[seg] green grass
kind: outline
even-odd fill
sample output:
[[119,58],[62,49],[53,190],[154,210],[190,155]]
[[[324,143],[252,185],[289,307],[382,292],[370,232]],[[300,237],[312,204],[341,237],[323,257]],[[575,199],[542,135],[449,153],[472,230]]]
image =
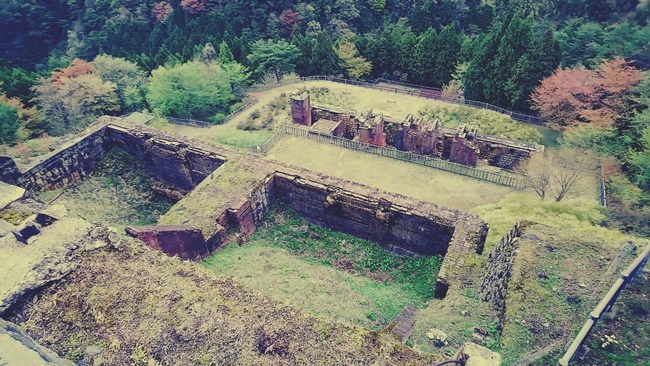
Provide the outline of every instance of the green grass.
[[467,211],[476,206],[497,202],[508,194],[519,191],[515,189],[463,176],[457,174],[371,154],[297,137],[290,136],[284,138],[275,145],[267,155],[267,158],[276,160],[289,165],[294,165],[332,176],[352,181],[446,207]]
[[[92,222],[103,222],[119,228],[129,225],[147,225],[154,224],[160,215],[169,210],[173,204],[172,200],[157,194],[150,188],[153,182],[140,162],[119,148],[114,148],[101,158],[95,170],[83,181],[75,186],[64,188],[65,192],[60,197],[56,199],[55,203],[64,205],[72,212]],[[41,192],[40,196],[44,201],[48,201],[56,197],[63,189],[58,189],[53,191]]]
[[246,147],[256,145],[260,145],[264,143],[274,135],[274,132],[268,131],[246,131],[237,129],[221,130],[212,137],[215,142],[226,145],[237,147]]
[[289,212],[280,207],[269,213],[267,221],[243,246],[232,245],[215,253],[204,262],[207,267],[222,275],[232,276],[246,285],[276,300],[304,308],[315,314],[327,316],[333,319],[374,329],[381,329],[396,317],[406,304],[423,308],[432,297],[435,282],[442,260],[440,256],[410,258],[390,253],[374,243],[348,235],[309,225],[293,212]]
[[419,114],[427,117],[431,119],[437,118],[442,126],[455,128],[461,124],[476,125],[480,133],[493,135],[505,138],[537,143],[541,143],[544,141],[542,133],[533,125],[515,121],[508,116],[496,112],[447,103],[440,103],[427,106],[419,110]]

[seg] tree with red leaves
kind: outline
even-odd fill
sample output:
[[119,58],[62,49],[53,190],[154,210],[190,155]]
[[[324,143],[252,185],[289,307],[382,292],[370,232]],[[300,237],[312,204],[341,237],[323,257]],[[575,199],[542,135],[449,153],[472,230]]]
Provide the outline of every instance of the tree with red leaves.
[[167,18],[173,10],[171,5],[167,2],[166,1],[162,1],[158,3],[153,7],[152,12],[155,18],[156,22],[162,22],[164,23]]
[[289,33],[289,37],[293,35],[293,30],[295,25],[299,23],[303,19],[300,15],[291,9],[287,9],[282,12],[280,19],[284,30]]
[[641,72],[621,57],[617,57],[612,60],[604,60],[594,70],[590,70],[581,65],[571,69],[558,68],[552,75],[542,81],[541,85],[532,94],[533,109],[538,110],[551,129],[564,130],[571,127],[586,123],[600,127],[611,126],[617,117],[624,113],[625,106],[624,99],[626,92],[643,78]]
[[205,3],[201,0],[182,0],[181,2],[181,6],[191,14],[197,14],[204,10],[205,10]]
[[62,78],[70,78],[78,76],[95,72],[96,70],[92,62],[86,62],[79,59],[73,60],[71,65],[58,71],[52,71],[50,79],[53,85],[60,85]]

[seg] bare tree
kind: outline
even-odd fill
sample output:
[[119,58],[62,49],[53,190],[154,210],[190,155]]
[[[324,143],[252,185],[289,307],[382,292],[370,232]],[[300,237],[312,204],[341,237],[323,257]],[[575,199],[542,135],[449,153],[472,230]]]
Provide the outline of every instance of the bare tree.
[[528,162],[518,167],[517,171],[528,176],[528,184],[542,200],[544,200],[548,191],[549,191],[553,169],[552,168],[552,157],[545,152],[543,153],[538,153],[532,156],[528,161]]
[[550,192],[557,203],[567,196],[575,188],[578,183],[591,173],[595,166],[593,155],[582,150],[568,149],[555,152],[551,152],[547,151],[534,155],[526,164],[519,167],[518,171],[528,176],[528,184],[543,201]]
[[559,152],[555,158],[555,165],[554,172],[552,176],[553,182],[551,186],[556,202],[560,201],[574,188],[576,184],[590,174],[595,167],[594,159],[594,155],[583,150],[567,149]]

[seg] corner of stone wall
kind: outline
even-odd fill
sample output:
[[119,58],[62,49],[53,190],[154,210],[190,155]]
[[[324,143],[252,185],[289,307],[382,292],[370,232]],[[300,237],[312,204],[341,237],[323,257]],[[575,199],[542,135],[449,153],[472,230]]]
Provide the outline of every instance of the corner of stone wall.
[[456,227],[453,235],[449,244],[449,248],[445,256],[437,278],[434,293],[434,298],[441,299],[445,297],[450,286],[450,273],[453,269],[463,265],[465,256],[472,251],[478,254],[482,253],[489,228],[487,223],[473,216],[466,221],[460,222]]

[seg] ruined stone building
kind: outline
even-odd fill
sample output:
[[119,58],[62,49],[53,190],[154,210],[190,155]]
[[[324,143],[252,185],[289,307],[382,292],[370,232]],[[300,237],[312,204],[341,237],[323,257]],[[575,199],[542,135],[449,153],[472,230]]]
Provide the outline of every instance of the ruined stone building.
[[[370,110],[360,113],[311,104],[309,92],[296,92],[291,95],[291,112],[294,123],[309,127],[314,131],[338,137],[342,137],[375,146],[394,148],[401,151],[409,151],[424,155],[431,156],[470,166],[476,166],[479,160],[491,166],[512,170],[535,154],[544,150],[542,145],[507,139],[491,135],[479,134],[477,126],[462,124],[456,128],[442,127],[437,119],[432,121],[410,114],[400,121],[387,116],[376,115]],[[389,130],[385,129],[387,124],[398,127]]]

